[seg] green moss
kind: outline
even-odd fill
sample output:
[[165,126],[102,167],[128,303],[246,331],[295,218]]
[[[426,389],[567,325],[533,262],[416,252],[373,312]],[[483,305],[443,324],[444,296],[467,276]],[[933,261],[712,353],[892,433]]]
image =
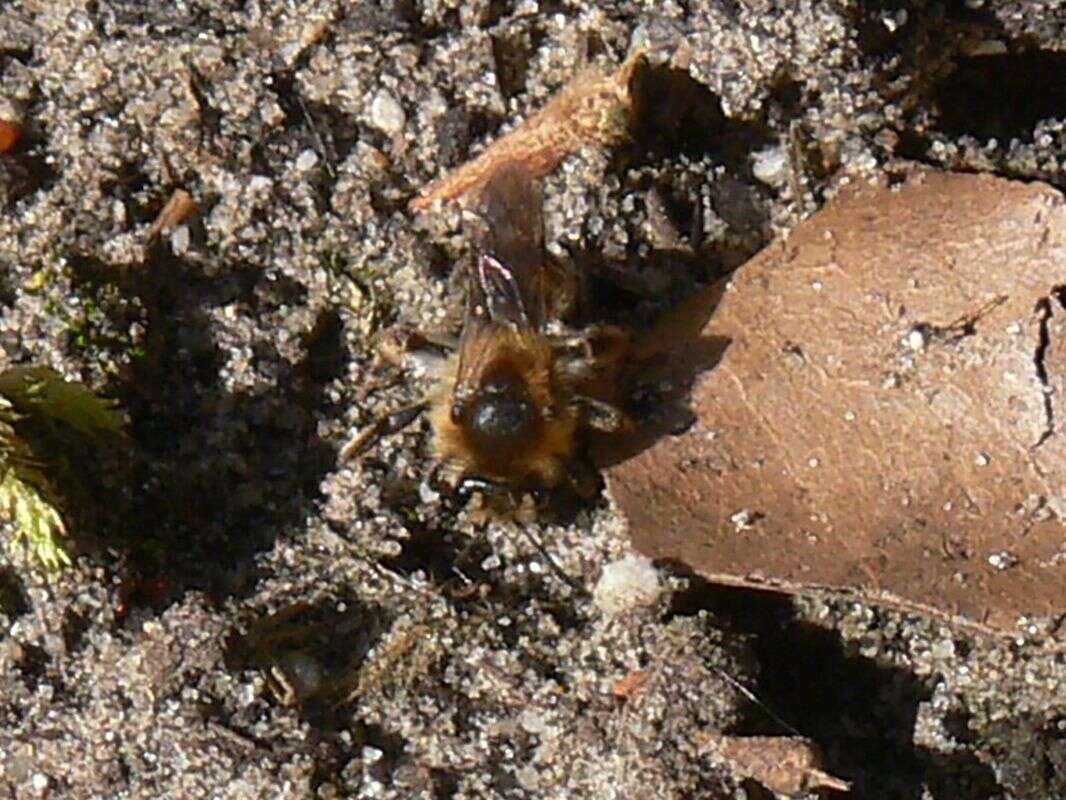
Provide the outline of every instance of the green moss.
[[53,570],[72,563],[67,549],[68,531],[54,482],[57,472],[71,469],[74,462],[65,453],[55,452],[54,443],[47,432],[58,431],[94,440],[103,435],[118,435],[126,426],[126,417],[114,404],[95,395],[84,384],[64,380],[59,373],[44,367],[15,367],[0,374],[0,515],[11,525],[13,545],[46,569]]

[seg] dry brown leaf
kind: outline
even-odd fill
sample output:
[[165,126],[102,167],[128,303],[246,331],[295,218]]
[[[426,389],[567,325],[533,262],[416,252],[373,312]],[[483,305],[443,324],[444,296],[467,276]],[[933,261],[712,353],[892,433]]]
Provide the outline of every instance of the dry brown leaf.
[[819,789],[830,789],[842,792],[850,792],[850,783],[829,774],[821,769],[822,763],[821,755],[815,743],[807,739],[799,737],[733,736],[703,733],[696,742],[701,751],[729,764],[737,775],[757,781],[771,791],[788,795]]
[[491,144],[478,156],[446,174],[408,204],[413,211],[422,211],[438,201],[454,200],[475,191],[504,163],[521,160],[536,177],[547,174],[565,157],[588,145],[608,146],[622,140],[628,134],[631,105],[630,83],[635,70],[643,57],[643,51],[636,51],[612,74],[591,74],[575,79],[549,101],[546,106],[511,131]]
[[1066,218],[1063,196],[1048,186],[977,176],[922,171],[896,187],[854,186],[736,272],[702,338],[730,340],[719,364],[699,377],[690,399],[699,421],[680,436],[665,438],[609,472],[610,490],[628,520],[634,545],[648,557],[680,560],[713,581],[796,592],[829,589],[855,591],[867,600],[930,613],[987,631],[1013,632],[1019,615],[1055,616],[1066,611]]

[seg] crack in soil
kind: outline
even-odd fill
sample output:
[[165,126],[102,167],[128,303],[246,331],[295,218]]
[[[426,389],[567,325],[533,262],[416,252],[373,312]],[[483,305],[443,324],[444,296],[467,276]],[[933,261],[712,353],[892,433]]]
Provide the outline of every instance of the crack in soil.
[[1045,360],[1051,341],[1049,324],[1054,314],[1054,300],[1061,309],[1066,309],[1066,286],[1057,286],[1052,288],[1048,296],[1038,301],[1034,310],[1039,316],[1039,339],[1034,355],[1034,365],[1043,396],[1046,423],[1045,428],[1032,449],[1039,449],[1056,431],[1054,403],[1052,397],[1053,391],[1050,384]]

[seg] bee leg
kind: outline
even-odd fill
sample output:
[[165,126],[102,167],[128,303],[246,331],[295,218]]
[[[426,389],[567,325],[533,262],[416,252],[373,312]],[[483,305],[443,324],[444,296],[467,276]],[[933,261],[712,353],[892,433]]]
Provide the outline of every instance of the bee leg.
[[619,432],[625,429],[630,423],[628,415],[620,409],[608,402],[585,396],[580,396],[575,399],[583,420],[588,427],[598,432],[610,434]]
[[601,486],[600,475],[593,466],[584,460],[575,458],[567,461],[566,478],[568,487],[573,491],[576,496],[582,500],[592,500],[599,494]]
[[559,347],[574,352],[585,361],[594,362],[610,361],[618,358],[628,350],[631,337],[622,327],[608,324],[599,324],[590,326],[580,331],[566,331],[556,336],[554,340]]
[[415,334],[421,337],[423,347],[430,347],[435,349],[444,353],[449,353],[458,350],[459,344],[459,337],[440,331],[420,331]]
[[412,423],[428,406],[428,402],[422,401],[381,416],[351,439],[340,451],[339,462],[344,463],[362,454],[384,437],[400,431]]
[[378,340],[374,368],[389,366],[409,372],[421,372],[432,376],[440,372],[448,353],[456,349],[457,341],[452,337],[439,333],[428,333],[419,331],[400,325],[396,325],[382,332]]

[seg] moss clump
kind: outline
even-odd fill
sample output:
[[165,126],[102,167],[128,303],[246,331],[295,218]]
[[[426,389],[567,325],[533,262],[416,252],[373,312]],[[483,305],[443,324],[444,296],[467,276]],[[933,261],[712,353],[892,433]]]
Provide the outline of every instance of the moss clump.
[[13,367],[0,374],[0,515],[12,528],[11,543],[50,571],[72,563],[67,549],[68,532],[55,483],[62,473],[76,472],[75,460],[62,451],[62,442],[71,436],[98,441],[101,436],[121,434],[127,418],[112,402],[99,397],[83,384],[66,380],[53,370],[41,367]]

